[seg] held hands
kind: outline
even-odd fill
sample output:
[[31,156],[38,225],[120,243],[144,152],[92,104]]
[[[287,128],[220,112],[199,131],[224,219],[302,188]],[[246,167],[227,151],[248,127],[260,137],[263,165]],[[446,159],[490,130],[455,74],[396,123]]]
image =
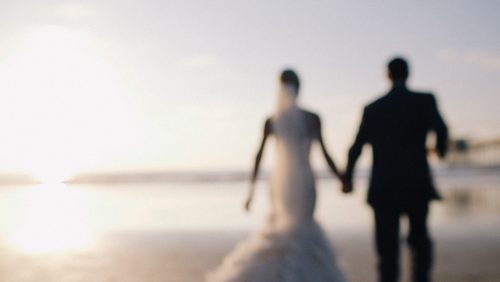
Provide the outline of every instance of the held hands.
[[345,174],[341,174],[339,177],[342,184],[342,192],[346,194],[352,193],[353,191],[353,189],[352,180],[348,178]]
[[353,192],[353,188],[352,183],[350,180],[345,179],[343,180],[342,181],[342,192],[346,194],[352,193]]

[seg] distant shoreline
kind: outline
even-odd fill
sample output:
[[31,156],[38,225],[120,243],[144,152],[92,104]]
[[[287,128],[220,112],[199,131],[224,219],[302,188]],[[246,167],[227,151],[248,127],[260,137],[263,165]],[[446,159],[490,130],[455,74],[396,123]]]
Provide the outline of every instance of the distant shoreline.
[[[154,172],[129,172],[95,173],[81,174],[63,182],[67,184],[115,184],[138,183],[195,183],[218,182],[235,182],[248,181],[250,178],[250,171],[237,170],[231,171],[230,170],[224,171],[201,171],[165,172],[158,171]],[[459,177],[478,177],[480,176],[493,177],[500,175],[500,165],[498,166],[472,166],[468,167],[464,166],[457,167],[447,166],[437,167],[433,168],[433,174],[438,178]],[[31,185],[40,184],[41,182],[28,175],[20,174],[0,174],[0,185]],[[357,169],[356,176],[359,179],[366,179],[370,175],[370,170],[366,168]],[[330,179],[335,177],[327,171],[319,170],[315,172],[319,179]],[[268,180],[271,173],[264,171],[260,176],[259,180]]]

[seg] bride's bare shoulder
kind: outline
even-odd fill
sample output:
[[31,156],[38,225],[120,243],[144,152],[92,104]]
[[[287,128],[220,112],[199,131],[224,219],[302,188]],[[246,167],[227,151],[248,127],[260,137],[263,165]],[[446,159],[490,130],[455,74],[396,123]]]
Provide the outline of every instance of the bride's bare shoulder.
[[271,134],[272,132],[272,118],[271,116],[267,118],[266,119],[264,125],[264,130],[265,134]]

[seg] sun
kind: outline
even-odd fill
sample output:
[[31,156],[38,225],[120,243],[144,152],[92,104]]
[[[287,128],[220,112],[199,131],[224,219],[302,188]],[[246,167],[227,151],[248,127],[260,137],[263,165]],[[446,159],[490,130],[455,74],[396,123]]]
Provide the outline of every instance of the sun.
[[31,173],[32,177],[37,181],[43,184],[59,184],[63,183],[68,180],[70,180],[73,175],[73,174],[63,170],[64,169],[52,168],[48,168],[44,169],[41,169],[35,172]]
[[69,180],[77,174],[75,172],[77,168],[73,163],[73,158],[67,158],[60,154],[52,144],[49,143],[45,145],[44,150],[39,151],[44,153],[42,154],[38,152],[33,152],[33,158],[26,163],[25,170],[26,172],[32,179],[41,184],[50,184],[59,185]]

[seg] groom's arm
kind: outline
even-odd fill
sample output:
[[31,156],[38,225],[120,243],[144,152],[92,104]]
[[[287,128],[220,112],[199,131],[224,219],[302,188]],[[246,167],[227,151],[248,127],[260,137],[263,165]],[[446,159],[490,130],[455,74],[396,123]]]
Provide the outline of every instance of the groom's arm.
[[430,95],[431,99],[431,103],[430,120],[430,126],[436,133],[436,148],[439,155],[442,159],[446,155],[447,151],[448,143],[448,129],[440,113],[439,112],[436,100],[433,95]]
[[365,108],[360,126],[354,142],[349,151],[348,157],[348,161],[346,170],[345,175],[346,180],[349,184],[352,183],[353,173],[356,162],[360,155],[362,151],[363,145],[368,142],[367,127],[367,112],[366,108]]

